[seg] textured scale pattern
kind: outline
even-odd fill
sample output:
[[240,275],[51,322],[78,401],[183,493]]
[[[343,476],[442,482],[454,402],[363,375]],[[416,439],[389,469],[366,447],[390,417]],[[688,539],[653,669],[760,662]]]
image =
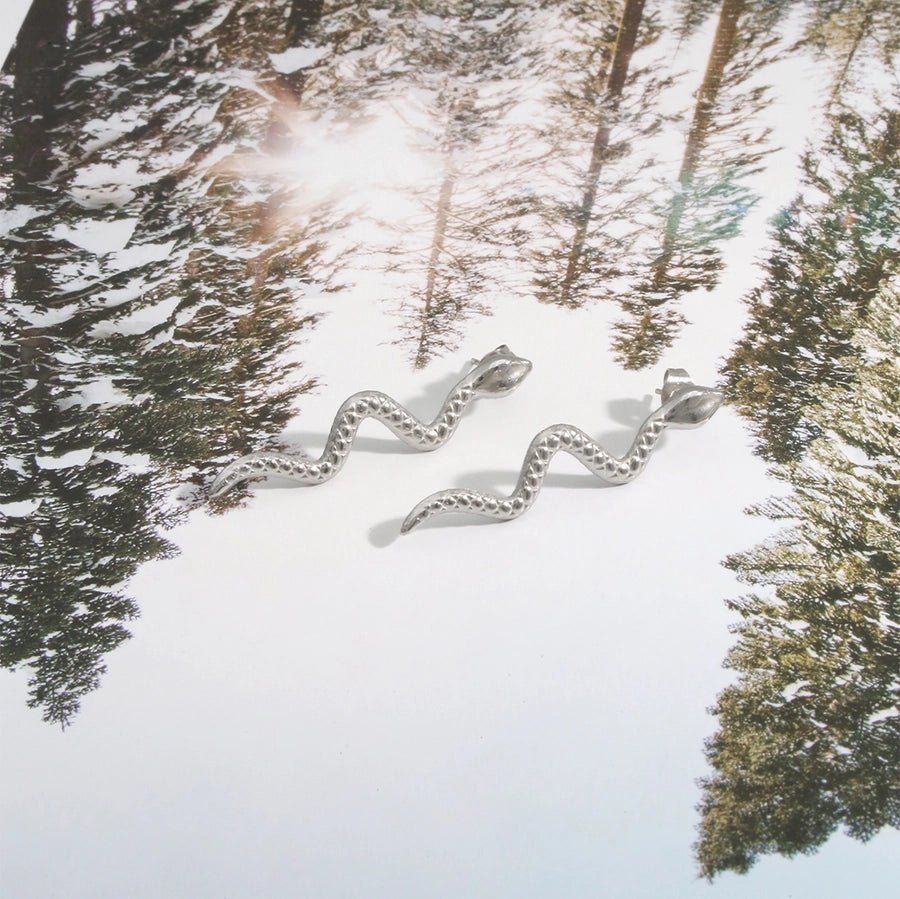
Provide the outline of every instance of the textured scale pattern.
[[432,516],[453,512],[473,513],[506,522],[519,517],[533,505],[542,486],[552,459],[559,451],[569,453],[592,473],[610,484],[619,485],[632,481],[644,470],[661,435],[667,427],[692,428],[704,423],[724,401],[721,392],[691,384],[682,369],[667,371],[667,385],[662,392],[667,401],[646,419],[639,430],[628,453],[622,458],[614,457],[582,430],[567,424],[554,425],[539,432],[530,444],[514,491],[506,498],[467,488],[445,490],[430,495],[415,506],[402,524],[401,532],[405,534]]
[[311,485],[324,483],[337,475],[346,462],[360,425],[367,418],[372,418],[382,423],[398,438],[415,449],[426,452],[435,450],[444,445],[454,433],[464,412],[474,399],[480,396],[501,396],[512,391],[531,369],[530,361],[515,356],[506,346],[501,346],[476,363],[475,368],[451,389],[434,421],[424,423],[387,394],[377,391],[363,391],[349,397],[340,407],[335,417],[322,455],[315,460],[302,453],[257,452],[239,458],[224,468],[210,488],[210,496],[221,495],[239,483],[248,479],[273,475]]

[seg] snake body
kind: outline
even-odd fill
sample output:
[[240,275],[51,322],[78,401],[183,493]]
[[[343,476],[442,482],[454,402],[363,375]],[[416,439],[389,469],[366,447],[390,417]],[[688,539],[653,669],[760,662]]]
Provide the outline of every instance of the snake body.
[[531,370],[531,362],[515,355],[504,344],[475,362],[475,367],[451,389],[436,417],[430,423],[423,422],[390,396],[379,391],[362,391],[351,396],[340,407],[335,417],[322,455],[315,460],[303,453],[291,454],[263,451],[245,455],[226,466],[215,479],[209,491],[211,497],[222,495],[240,482],[253,478],[273,475],[309,485],[321,484],[335,477],[345,464],[360,425],[367,418],[373,418],[385,425],[391,432],[409,446],[424,452],[432,451],[444,445],[454,433],[464,412],[474,399],[485,396],[502,396],[512,391]]
[[566,424],[553,425],[539,432],[528,447],[515,489],[507,498],[467,488],[444,490],[430,495],[415,506],[401,526],[401,533],[407,533],[430,517],[451,512],[468,512],[506,522],[519,517],[533,505],[542,486],[552,459],[558,452],[567,452],[579,461],[593,474],[610,484],[619,485],[632,481],[644,470],[661,435],[667,427],[688,428],[696,427],[708,420],[724,400],[720,391],[693,385],[684,369],[669,369],[663,389],[664,403],[645,420],[639,429],[628,453],[620,458],[613,456],[579,428]]

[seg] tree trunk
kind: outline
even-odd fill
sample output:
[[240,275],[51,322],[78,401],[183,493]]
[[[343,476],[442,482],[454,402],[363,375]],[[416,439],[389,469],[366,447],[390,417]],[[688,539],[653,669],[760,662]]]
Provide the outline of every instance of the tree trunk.
[[636,43],[637,36],[642,17],[645,0],[627,0],[623,11],[609,75],[606,88],[607,97],[618,99],[621,95]]
[[738,30],[738,22],[744,10],[746,0],[723,0],[718,23],[706,70],[699,92],[679,174],[679,189],[672,201],[665,229],[662,251],[653,268],[653,288],[659,288],[665,283],[688,198],[694,179],[701,152],[704,148],[722,84],[726,67],[732,57]]
[[34,0],[22,26],[8,60],[14,68],[13,102],[14,106],[13,143],[14,189],[17,193],[46,178],[52,169],[52,159],[50,134],[58,119],[56,106],[62,87],[67,30],[69,21],[67,0]]
[[426,285],[422,315],[422,325],[415,362],[416,369],[426,366],[429,356],[428,349],[429,319],[434,303],[438,267],[444,247],[450,213],[452,194],[455,183],[455,174],[449,159],[440,190],[426,280]]
[[310,33],[320,20],[323,12],[324,0],[292,0],[286,30],[289,46],[297,46],[307,39]]
[[[12,140],[12,183],[11,198],[14,203],[41,205],[41,199],[50,189],[44,184],[54,169],[52,133],[60,120],[58,104],[63,85],[66,38],[69,21],[67,0],[34,0],[6,63],[14,70]],[[53,241],[46,239],[20,244],[13,256],[16,295],[35,304],[52,303],[53,284],[47,269],[45,251]],[[22,328],[18,336],[18,357],[24,376],[35,380],[34,394],[30,398],[37,400],[44,395],[54,367],[47,364],[49,340],[43,327]]]
[[866,12],[854,37],[841,70],[835,81],[829,100],[829,106],[833,105],[838,99],[847,79],[851,65],[863,41],[867,35],[872,23],[873,15],[871,7],[867,7]]
[[633,53],[642,16],[645,0],[626,0],[621,19],[612,61],[605,87],[606,108],[597,129],[594,140],[581,203],[576,214],[576,222],[565,275],[560,289],[560,302],[571,306],[571,291],[576,281],[589,223],[595,202],[600,173],[609,147],[610,135],[609,113],[615,111],[619,103]]
[[77,0],[75,8],[76,32],[76,36],[80,39],[92,31],[95,23],[94,17],[93,0]]

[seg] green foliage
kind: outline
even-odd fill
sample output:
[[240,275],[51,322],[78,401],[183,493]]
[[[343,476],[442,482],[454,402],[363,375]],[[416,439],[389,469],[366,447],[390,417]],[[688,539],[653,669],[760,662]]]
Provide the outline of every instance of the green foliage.
[[900,114],[885,108],[872,122],[848,109],[833,119],[833,130],[819,153],[808,152],[804,159],[804,186],[800,195],[775,222],[775,249],[766,264],[766,279],[749,295],[749,320],[744,334],[724,367],[726,385],[736,406],[751,421],[758,440],[757,451],[766,458],[781,463],[800,456],[821,430],[815,414],[823,388],[846,386],[852,381],[853,332],[881,285],[900,265],[900,249],[896,242],[900,196]]
[[[28,705],[42,709],[43,719],[66,726],[72,722],[83,696],[98,686],[106,654],[130,636],[124,623],[138,615],[138,609],[122,588],[144,560],[173,556],[175,549],[158,532],[174,522],[158,486],[148,474],[139,475],[95,452],[88,464],[57,470],[42,470],[32,461],[10,497],[40,498],[40,506],[23,517],[6,516],[4,546],[0,556],[0,664],[11,669],[26,665],[31,671]],[[76,445],[82,441],[70,433],[66,436]]]
[[656,309],[638,300],[625,299],[621,304],[628,316],[616,324],[611,344],[617,358],[627,370],[639,370],[655,363],[658,359],[661,347],[666,347],[672,344],[685,321],[684,315],[672,308]]
[[900,41],[897,25],[900,6],[896,0],[859,0],[849,3],[844,0],[825,0],[805,5],[806,29],[804,40],[832,61],[834,71],[831,95],[832,102],[848,102],[850,96],[859,90],[860,73],[882,66],[890,71],[893,66]]
[[[281,126],[298,104],[291,83],[272,70],[268,52],[285,46],[283,11],[269,2],[196,0],[175,6],[160,1],[107,10],[92,26],[85,15],[66,58],[52,106],[53,129],[22,131],[30,119],[15,82],[2,85],[10,104],[0,139],[8,169],[6,206],[15,224],[3,247],[5,305],[0,320],[4,373],[0,403],[4,423],[2,492],[4,541],[0,549],[0,665],[31,668],[29,704],[40,707],[46,720],[70,724],[82,697],[99,684],[105,654],[129,637],[126,622],[138,614],[126,584],[140,564],[176,551],[162,534],[204,499],[204,486],[233,456],[271,444],[292,414],[297,397],[313,385],[283,361],[285,352],[316,319],[315,313],[296,313],[297,298],[328,269],[318,264],[322,231],[335,225],[325,207],[298,227],[291,211],[297,186],[279,177],[280,154],[290,149],[291,134]],[[16,149],[26,139],[52,160],[52,180],[20,164]],[[79,236],[115,229],[132,236],[124,247],[101,247]],[[239,76],[255,66],[264,88]],[[17,62],[15,77],[40,79]]]

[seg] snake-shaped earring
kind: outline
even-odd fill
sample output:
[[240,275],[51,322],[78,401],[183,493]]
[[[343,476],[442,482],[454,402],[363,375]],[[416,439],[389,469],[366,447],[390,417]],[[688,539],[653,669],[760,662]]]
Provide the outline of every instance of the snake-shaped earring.
[[409,446],[424,452],[432,451],[444,445],[454,433],[463,413],[473,400],[484,397],[500,397],[511,393],[530,372],[533,363],[513,353],[505,344],[486,354],[481,360],[473,360],[474,366],[450,391],[435,419],[429,423],[423,422],[386,394],[376,391],[365,391],[354,394],[343,403],[336,414],[324,451],[316,461],[302,453],[291,455],[275,452],[257,452],[242,457],[227,465],[215,479],[209,491],[209,497],[220,496],[239,483],[252,478],[273,475],[309,485],[321,484],[335,476],[344,465],[361,422],[368,417],[378,420]]
[[509,497],[503,498],[471,489],[452,489],[434,493],[417,504],[402,524],[401,532],[406,533],[431,517],[449,512],[468,512],[504,521],[516,519],[532,506],[540,490],[552,457],[560,450],[571,454],[592,473],[608,483],[618,485],[630,482],[643,471],[663,431],[667,428],[695,428],[708,421],[724,401],[724,395],[716,389],[694,385],[685,369],[669,369],[665,374],[663,387],[660,391],[662,403],[642,424],[628,453],[622,458],[614,457],[578,428],[565,424],[554,425],[539,432],[529,446],[515,490]]

